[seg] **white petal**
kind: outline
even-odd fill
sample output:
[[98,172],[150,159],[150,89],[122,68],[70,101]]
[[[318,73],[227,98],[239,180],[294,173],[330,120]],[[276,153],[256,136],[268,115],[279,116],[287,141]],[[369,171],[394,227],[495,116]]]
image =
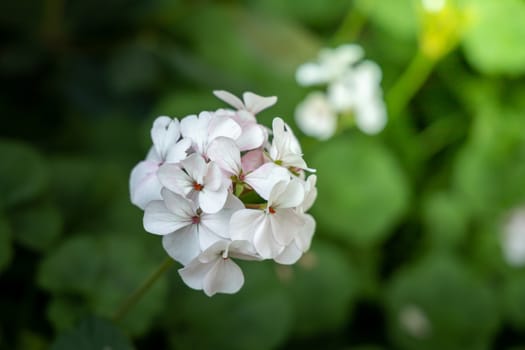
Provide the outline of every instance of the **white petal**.
[[219,116],[215,116],[210,122],[209,129],[209,141],[221,136],[230,138],[235,140],[240,136],[242,131],[240,125],[230,118],[226,117]]
[[162,201],[153,201],[147,205],[144,212],[143,223],[145,230],[151,233],[162,235],[168,234],[176,231],[181,228],[191,224],[191,220],[179,216],[171,212]]
[[302,65],[297,69],[296,74],[296,80],[300,85],[304,86],[308,86],[323,83],[327,81],[326,75],[318,64],[312,63],[307,63]]
[[299,206],[303,202],[304,196],[304,188],[300,180],[294,178],[287,185],[282,192],[281,187],[277,188],[280,192],[272,191],[270,195],[269,205],[275,208],[290,208]]
[[259,112],[272,106],[278,101],[276,96],[267,97],[263,97],[255,94],[251,92],[245,92],[243,95],[243,99],[247,110],[255,114],[259,113]]
[[265,215],[264,219],[256,228],[253,239],[253,243],[256,250],[260,256],[266,259],[272,259],[281,253],[284,249],[284,245],[279,244],[275,239],[270,219]]
[[268,214],[269,219],[272,232],[276,242],[280,245],[285,246],[289,245],[296,237],[298,233],[304,225],[304,220],[292,209],[277,209],[274,214]]
[[299,260],[303,253],[297,246],[294,241],[287,246],[285,248],[282,253],[275,257],[274,259],[277,263],[286,265],[290,265],[295,263]]
[[133,168],[130,177],[130,188],[131,202],[142,209],[151,201],[161,199],[160,192],[162,186],[157,176],[158,163],[151,161],[142,161]]
[[176,142],[180,136],[179,125],[179,121],[166,116],[160,116],[154,121],[153,126],[151,130],[151,137],[157,152],[161,157],[163,159],[164,159],[170,146]]
[[246,175],[244,182],[248,184],[263,198],[267,200],[270,196],[270,192],[278,181],[286,181],[290,179],[290,174],[288,170],[275,164],[270,162],[271,163],[266,163],[252,172]]
[[198,260],[203,263],[205,263],[214,262],[217,258],[221,257],[222,258],[224,253],[228,248],[231,242],[232,241],[226,240],[219,240],[204,251],[199,255]]
[[198,240],[200,245],[200,249],[205,250],[209,248],[211,246],[219,241],[225,240],[224,239],[224,237],[220,236],[208,227],[202,223],[202,220],[201,222],[198,226]]
[[178,142],[170,147],[168,150],[165,161],[168,163],[177,163],[186,158],[188,149],[191,147],[191,140],[189,139],[183,139]]
[[234,107],[238,110],[241,110],[245,108],[243,103],[239,98],[227,91],[221,90],[216,90],[212,92],[214,95],[223,101]]
[[316,175],[310,175],[307,179],[305,183],[305,195],[302,205],[301,203],[301,208],[303,212],[307,211],[311,208],[317,197],[317,190],[316,185],[317,179]]
[[230,259],[225,259],[219,258],[206,275],[204,279],[203,288],[206,295],[211,296],[217,293],[221,293],[232,294],[238,292],[244,283],[244,277],[242,271],[238,265]]
[[248,241],[244,240],[238,240],[230,242],[232,243],[229,246],[228,256],[245,260],[261,260],[261,257],[257,253],[252,243]]
[[188,176],[180,167],[178,164],[170,164],[166,163],[161,166],[158,171],[157,174],[159,180],[162,185],[167,188],[171,191],[179,194],[185,196],[189,194],[193,189],[193,179]]
[[207,153],[208,158],[213,161],[219,165],[221,169],[232,175],[238,175],[241,170],[241,160],[240,151],[235,142],[231,139],[224,137],[219,137],[212,141],[208,148]]
[[181,120],[180,125],[181,132],[183,137],[191,139],[198,153],[203,153],[205,146],[207,142],[208,134],[208,127],[211,119],[211,115],[207,112],[201,112],[198,117],[195,115],[191,115],[187,116]]
[[309,94],[295,109],[295,120],[299,128],[307,135],[315,137],[322,140],[325,140],[331,137],[335,134],[337,127],[337,114],[336,114],[324,93],[316,91]]
[[302,214],[302,219],[304,222],[304,224],[297,234],[295,241],[298,248],[304,252],[306,252],[310,247],[313,236],[315,232],[316,224],[315,219],[311,215],[307,214]]
[[387,122],[386,108],[383,103],[380,99],[374,99],[367,101],[363,101],[363,103],[359,104],[356,109],[356,124],[361,131],[368,134],[376,134],[383,130]]
[[198,202],[201,209],[206,213],[215,213],[223,208],[227,198],[228,194],[228,190],[225,188],[218,191],[213,191],[207,190],[205,186],[204,189],[198,193]]
[[190,225],[172,234],[170,234],[163,236],[162,244],[167,253],[174,259],[184,265],[187,264],[198,256],[201,252],[198,236],[196,231],[194,225]]
[[266,214],[261,210],[249,209],[243,209],[235,212],[232,216],[230,222],[230,234],[233,240],[246,240],[252,242],[253,240],[254,233],[263,222],[265,218]]
[[203,213],[201,216],[201,222],[200,226],[204,226],[205,227],[219,236],[226,239],[230,238],[229,227],[230,219],[234,212],[239,209],[230,209],[224,208],[217,213],[211,214]]
[[212,161],[207,164],[207,172],[203,179],[202,183],[205,189],[209,191],[219,191],[228,187],[231,183],[231,179],[223,174],[218,164]]
[[200,154],[195,153],[182,160],[180,163],[184,168],[191,179],[201,185],[204,183],[204,177],[208,170],[207,164]]
[[205,277],[214,264],[214,262],[208,263],[202,263],[197,259],[193,259],[187,266],[183,268],[178,270],[178,272],[184,282],[191,288],[202,291]]
[[239,149],[243,151],[250,150],[260,147],[265,143],[267,135],[263,127],[255,123],[250,123],[242,126],[242,134],[237,138],[236,143],[238,145]]
[[173,213],[181,218],[185,218],[191,221],[191,218],[196,215],[196,205],[190,200],[176,193],[172,192],[166,188],[163,188],[161,192],[164,203],[167,208]]

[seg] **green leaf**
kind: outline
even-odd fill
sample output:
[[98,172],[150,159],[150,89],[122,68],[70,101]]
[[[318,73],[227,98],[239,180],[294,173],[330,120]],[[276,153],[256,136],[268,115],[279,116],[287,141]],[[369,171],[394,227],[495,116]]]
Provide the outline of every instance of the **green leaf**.
[[[156,267],[164,254],[157,238],[146,234],[136,235],[129,235],[110,232],[104,232],[99,235],[81,235],[75,236],[66,241],[54,251],[50,252],[42,262],[38,272],[38,282],[41,287],[51,292],[57,297],[67,299],[54,302],[55,311],[48,310],[50,316],[55,323],[55,327],[60,329],[70,321],[82,315],[86,307],[101,315],[109,317],[132,291],[136,289]],[[160,279],[132,309],[122,321],[122,325],[133,334],[141,334],[147,331],[156,315],[162,310],[166,289],[165,279]],[[71,296],[77,297],[81,306],[71,308],[69,302]]]
[[487,349],[499,326],[500,318],[496,296],[493,290],[464,265],[451,256],[441,255],[427,258],[416,264],[397,272],[387,290],[387,304],[389,333],[396,346],[403,349],[451,349]]
[[360,277],[340,249],[332,245],[324,243],[318,239],[314,241],[312,249],[304,255],[298,263],[293,266],[280,266],[283,276],[286,276],[285,282],[290,294],[295,316],[294,332],[300,336],[311,336],[343,328],[352,309],[354,299],[360,284]]
[[[290,303],[286,294],[278,282],[274,270],[274,263],[249,262],[241,264],[245,277],[245,284],[238,294],[230,295],[220,294],[209,298],[201,291],[190,290],[187,286],[182,286],[174,292],[177,298],[173,298],[166,316],[168,317],[167,330],[172,336],[171,340],[175,348],[182,349],[227,349],[240,350],[247,349],[260,350],[277,348],[287,337],[291,324],[291,312]],[[180,277],[176,276],[178,283]]]
[[61,214],[57,207],[49,203],[41,203],[43,204],[34,205],[30,207],[21,209],[13,213],[12,217],[12,226],[15,239],[20,243],[30,249],[38,251],[44,251],[53,245],[61,233],[63,224]]
[[0,207],[8,207],[20,204],[28,201],[39,195],[46,189],[48,182],[48,173],[44,161],[38,153],[30,147],[22,143],[5,140],[0,140],[0,158],[2,161],[0,164]]
[[522,310],[525,310],[525,274],[521,271],[512,271],[507,277],[503,289],[503,300],[506,317],[516,329],[525,330],[525,315]]
[[409,192],[407,181],[396,160],[390,152],[380,144],[368,138],[356,136],[351,138],[340,137],[322,145],[312,157],[311,166],[318,170],[318,189],[319,195],[313,210],[320,226],[326,229],[326,233],[342,238],[352,243],[367,245],[373,245],[379,243],[385,239],[391,231],[392,226],[398,221],[405,211],[408,204]]
[[86,319],[74,329],[60,336],[51,347],[51,350],[69,350],[73,349],[78,350],[130,350],[134,349],[131,343],[118,328],[108,321],[100,318],[91,317]]
[[466,2],[470,7],[471,17],[470,28],[465,35],[463,45],[467,59],[472,65],[484,74],[506,74],[517,75],[525,72],[525,46],[522,41],[525,36],[525,3],[520,0],[470,0]]
[[13,252],[12,253],[11,238],[11,230],[4,216],[0,212],[0,273],[8,266],[11,260]]

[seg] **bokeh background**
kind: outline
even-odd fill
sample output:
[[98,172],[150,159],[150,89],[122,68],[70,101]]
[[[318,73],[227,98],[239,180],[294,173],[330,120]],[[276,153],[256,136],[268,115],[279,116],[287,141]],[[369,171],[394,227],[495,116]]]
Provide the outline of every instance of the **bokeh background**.
[[[521,0],[449,0],[445,16],[425,17],[419,0],[226,0],[222,1],[142,0],[10,0],[0,2],[0,348],[5,349],[93,349],[88,343],[111,339],[114,349],[474,349],[525,349],[525,257],[509,259],[504,251],[509,222],[525,201],[525,3]],[[181,116],[226,106],[211,94],[214,89],[279,96],[277,105],[259,115],[259,121],[268,126],[274,116],[281,116],[295,128],[309,165],[317,169],[319,196],[313,209],[318,225],[312,248],[295,266],[281,266],[270,262],[241,264],[247,281],[239,294],[208,297],[183,285],[174,267],[163,277],[120,323],[113,325],[107,321],[123,300],[166,258],[158,237],[142,230],[142,212],[129,202],[128,179],[131,168],[144,157],[151,144],[148,130],[157,115]],[[293,122],[294,107],[310,92],[296,83],[293,75],[300,64],[315,59],[320,48],[358,42],[383,71],[382,86],[390,108],[402,106],[381,134],[370,137],[351,127],[326,142],[303,136]],[[438,54],[422,73],[410,75],[402,97],[391,92],[425,44],[438,42]],[[521,239],[509,243],[516,247],[525,240],[525,229],[521,223]]]

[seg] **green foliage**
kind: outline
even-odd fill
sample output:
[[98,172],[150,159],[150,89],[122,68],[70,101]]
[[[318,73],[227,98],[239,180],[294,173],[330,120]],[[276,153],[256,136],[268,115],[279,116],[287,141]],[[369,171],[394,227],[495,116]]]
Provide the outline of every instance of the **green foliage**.
[[12,257],[12,249],[11,242],[12,236],[10,228],[4,217],[5,216],[0,216],[0,274],[8,265]]
[[318,181],[319,194],[314,211],[321,225],[326,228],[327,232],[350,242],[362,245],[370,245],[381,243],[391,232],[391,226],[395,225],[407,208],[409,196],[409,190],[407,182],[402,170],[394,157],[385,147],[371,140],[356,136],[346,138],[340,137],[329,142],[316,152],[311,162],[320,174]]

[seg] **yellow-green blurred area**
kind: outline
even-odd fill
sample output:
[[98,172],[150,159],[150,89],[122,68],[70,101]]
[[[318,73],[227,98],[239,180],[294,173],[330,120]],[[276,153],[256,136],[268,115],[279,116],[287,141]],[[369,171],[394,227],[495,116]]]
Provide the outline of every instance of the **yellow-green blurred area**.
[[[448,0],[440,11],[428,10],[441,1],[397,0],[187,0],[5,0],[0,3],[0,349],[105,349],[109,343],[112,349],[262,349],[462,349],[525,349],[525,257],[510,264],[503,250],[507,223],[514,210],[525,205],[525,0]],[[294,266],[282,266],[272,262],[241,262],[246,282],[239,294],[209,297],[184,285],[173,267],[116,326],[107,321],[123,301],[166,257],[159,237],[143,231],[141,210],[129,203],[128,180],[132,167],[144,158],[151,144],[149,130],[156,115],[183,116],[226,106],[211,94],[214,89],[279,96],[277,105],[257,116],[267,126],[278,115],[295,128],[309,166],[317,169],[319,195],[312,212],[318,223],[311,250]],[[293,121],[294,108],[312,89],[300,87],[293,78],[298,65],[316,58],[320,48],[357,42],[383,70],[382,86],[389,106],[402,107],[380,135],[368,136],[352,128],[322,142],[302,135]],[[427,80],[405,82],[405,91],[392,91],[418,52],[432,61]],[[416,87],[406,104],[400,102],[412,85]],[[513,244],[524,246],[525,229],[522,223],[520,240]]]

